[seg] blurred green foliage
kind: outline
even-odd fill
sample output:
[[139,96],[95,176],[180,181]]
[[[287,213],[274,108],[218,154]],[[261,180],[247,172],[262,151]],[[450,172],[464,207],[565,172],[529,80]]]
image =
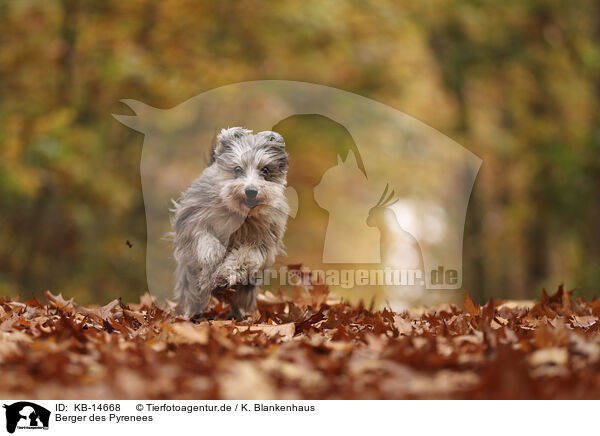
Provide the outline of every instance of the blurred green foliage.
[[469,0],[423,2],[310,0],[299,2],[148,0],[117,1],[113,0],[0,0],[0,295],[21,294],[25,299],[47,288],[89,302],[120,296],[132,300],[145,290],[145,222],[139,168],[143,137],[119,124],[110,114],[127,112],[118,100],[129,97],[157,107],[168,108],[211,88],[240,81],[271,78],[306,81],[332,86],[373,98],[408,113],[456,140],[483,159],[466,222],[464,262],[465,287],[471,295],[520,298],[537,296],[542,286],[554,287],[562,281],[590,296],[600,285],[600,1],[516,0]]

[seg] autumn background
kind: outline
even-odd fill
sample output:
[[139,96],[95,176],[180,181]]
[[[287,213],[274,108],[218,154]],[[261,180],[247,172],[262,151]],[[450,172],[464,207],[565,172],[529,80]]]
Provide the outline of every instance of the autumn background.
[[[483,159],[468,211],[464,247],[464,286],[478,302],[494,298],[537,298],[543,286],[554,290],[560,282],[590,298],[600,287],[600,1],[561,2],[553,0],[395,2],[386,0],[372,1],[237,2],[74,0],[0,1],[0,295],[40,296],[45,289],[85,302],[101,303],[120,296],[126,301],[136,300],[146,289],[145,257],[146,231],[139,167],[143,136],[119,124],[110,114],[128,112],[119,101],[127,97],[166,109],[204,91],[234,82],[263,79],[299,80],[336,87],[383,102],[414,117],[462,144]],[[322,141],[345,140],[334,128]],[[301,135],[303,120],[295,129]]]

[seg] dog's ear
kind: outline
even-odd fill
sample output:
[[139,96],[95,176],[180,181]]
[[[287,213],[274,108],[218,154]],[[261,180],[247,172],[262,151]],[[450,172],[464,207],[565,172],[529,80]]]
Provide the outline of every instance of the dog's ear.
[[267,155],[272,162],[278,162],[278,169],[282,172],[286,172],[289,164],[288,159],[289,157],[285,148],[286,144],[283,138],[279,133],[272,131],[264,131],[256,134],[257,142],[259,147],[265,150]]
[[256,136],[261,138],[266,144],[274,146],[285,147],[285,142],[283,138],[279,133],[272,131],[264,131],[257,134]]
[[222,129],[217,138],[217,142],[212,158],[213,160],[219,155],[227,151],[232,147],[235,142],[248,135],[252,133],[252,130],[249,130],[242,127],[231,127],[233,128]]

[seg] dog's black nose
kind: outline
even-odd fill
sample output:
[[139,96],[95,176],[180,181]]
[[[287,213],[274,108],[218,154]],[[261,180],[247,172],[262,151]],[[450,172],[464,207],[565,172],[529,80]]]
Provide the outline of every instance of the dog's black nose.
[[256,197],[258,193],[258,189],[252,186],[248,187],[245,190],[246,197],[250,200],[254,200]]

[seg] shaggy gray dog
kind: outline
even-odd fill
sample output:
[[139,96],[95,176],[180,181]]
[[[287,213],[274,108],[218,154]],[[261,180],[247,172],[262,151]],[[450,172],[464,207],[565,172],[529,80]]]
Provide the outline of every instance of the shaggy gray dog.
[[174,256],[177,262],[175,296],[178,302],[177,311],[188,318],[204,311],[213,292],[220,289],[230,289],[234,291],[231,301],[231,315],[237,319],[243,318],[247,312],[256,310],[256,279],[260,278],[265,268],[273,263],[277,255],[283,253],[283,238],[289,210],[285,195],[288,158],[282,136],[275,132],[267,131],[254,134],[249,130],[239,127],[222,130],[218,136],[211,163],[183,194],[175,205],[171,222],[174,232]]

